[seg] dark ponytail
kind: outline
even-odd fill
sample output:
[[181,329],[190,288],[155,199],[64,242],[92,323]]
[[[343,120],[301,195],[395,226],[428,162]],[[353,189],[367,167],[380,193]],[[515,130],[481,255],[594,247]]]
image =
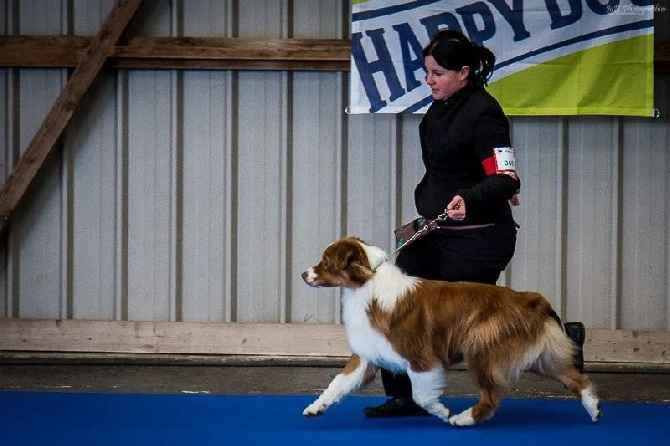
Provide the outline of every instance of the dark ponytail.
[[482,87],[486,85],[493,72],[496,58],[494,54],[486,47],[470,41],[465,35],[458,31],[447,29],[442,29],[436,33],[429,44],[423,51],[423,57],[432,56],[439,65],[449,70],[460,70],[465,66],[469,66],[469,75],[468,79],[475,87]]

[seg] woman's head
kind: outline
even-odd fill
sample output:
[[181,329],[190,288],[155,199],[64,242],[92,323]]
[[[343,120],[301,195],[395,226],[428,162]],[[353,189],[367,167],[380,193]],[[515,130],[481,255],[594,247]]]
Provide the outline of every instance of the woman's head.
[[495,55],[487,48],[472,42],[460,32],[448,29],[444,29],[437,32],[423,52],[427,73],[427,81],[433,92],[434,99],[446,99],[461,88],[469,83],[479,87],[485,86],[493,71],[495,62]]

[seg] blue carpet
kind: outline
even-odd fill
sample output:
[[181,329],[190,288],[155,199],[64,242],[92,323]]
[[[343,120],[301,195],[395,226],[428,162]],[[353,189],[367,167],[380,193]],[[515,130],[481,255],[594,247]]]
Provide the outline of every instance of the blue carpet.
[[[577,400],[519,399],[505,399],[492,420],[474,427],[456,429],[432,417],[417,417],[393,419],[365,419],[362,413],[363,406],[377,404],[383,401],[382,397],[350,396],[320,417],[306,418],[301,415],[303,408],[315,398],[311,395],[274,395],[266,396],[235,395],[113,394],[88,393],[15,392],[0,392],[0,445],[81,445],[92,446],[115,445],[293,445],[352,445],[421,445],[444,444],[469,446],[482,444],[551,446],[594,445],[670,445],[670,404],[602,403],[603,418],[595,425]],[[461,411],[470,406],[474,400],[466,398],[446,398],[445,402],[452,410]]]

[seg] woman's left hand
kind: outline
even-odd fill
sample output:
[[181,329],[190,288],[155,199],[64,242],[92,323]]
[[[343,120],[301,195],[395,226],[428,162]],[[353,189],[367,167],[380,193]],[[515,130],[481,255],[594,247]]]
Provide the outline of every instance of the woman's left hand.
[[456,195],[446,207],[447,216],[454,220],[461,221],[465,219],[466,215],[466,207],[465,202],[461,196]]

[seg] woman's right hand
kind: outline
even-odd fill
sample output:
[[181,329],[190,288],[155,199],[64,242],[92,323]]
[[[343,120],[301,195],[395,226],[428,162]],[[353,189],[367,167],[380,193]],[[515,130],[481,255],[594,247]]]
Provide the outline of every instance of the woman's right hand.
[[466,207],[465,202],[461,196],[456,195],[447,206],[446,209],[447,216],[452,219],[457,221],[461,221],[465,219],[466,215]]

